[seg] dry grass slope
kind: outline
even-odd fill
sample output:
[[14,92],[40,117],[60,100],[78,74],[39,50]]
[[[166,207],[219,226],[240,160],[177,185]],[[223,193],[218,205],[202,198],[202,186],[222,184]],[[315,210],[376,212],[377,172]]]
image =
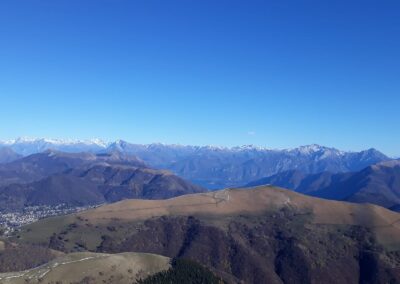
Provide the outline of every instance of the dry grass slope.
[[249,189],[228,189],[209,193],[193,194],[165,200],[127,200],[79,213],[82,218],[87,219],[92,223],[108,222],[112,219],[133,220],[143,220],[153,217],[165,216],[202,215],[222,216],[244,214],[257,214],[269,211],[274,211],[286,207],[312,212],[313,222],[318,224],[347,225],[353,225],[366,227],[372,230],[382,245],[399,247],[400,240],[400,214],[381,207],[368,204],[354,204],[345,202],[333,201],[305,196],[291,191],[267,186],[262,186]]
[[152,254],[138,253],[106,254],[83,252],[85,253],[72,253],[54,260],[40,267],[22,272],[8,273],[0,274],[0,283],[7,284],[46,283],[120,283],[132,283],[141,278],[166,270],[170,267],[170,258]]
[[383,279],[385,283],[400,281],[400,233],[399,214],[374,205],[332,201],[310,197],[275,187],[263,186],[250,189],[229,189],[213,192],[195,194],[164,200],[127,200],[72,215],[42,220],[23,228],[13,241],[42,246],[65,252],[89,251],[106,253],[137,252],[153,253],[170,257],[185,257],[196,261],[210,268],[214,268],[220,277],[226,276],[242,280],[246,283],[327,283],[375,283],[378,278]]
[[[241,215],[258,215],[267,212],[273,212],[285,208],[294,209],[300,212],[308,212],[312,217],[312,223],[317,224],[342,225],[352,225],[365,227],[371,230],[375,235],[380,244],[387,248],[400,249],[400,214],[375,205],[367,204],[359,204],[321,199],[307,196],[287,190],[269,186],[260,186],[249,189],[228,189],[212,192],[186,195],[165,200],[126,200],[67,216],[45,219],[24,228],[21,235],[21,240],[37,243],[49,238],[53,232],[57,232],[67,225],[75,222],[77,218],[83,220],[92,225],[101,224],[106,224],[113,220],[132,222],[140,222],[153,217],[168,216],[196,216],[217,219],[221,217]],[[88,227],[88,235],[92,228]]]

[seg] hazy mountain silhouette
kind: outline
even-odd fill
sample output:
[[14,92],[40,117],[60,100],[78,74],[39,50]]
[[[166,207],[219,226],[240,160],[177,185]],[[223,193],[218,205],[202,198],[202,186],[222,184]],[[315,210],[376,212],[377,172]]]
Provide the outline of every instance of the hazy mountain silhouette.
[[372,165],[358,172],[352,173],[341,173],[335,174],[328,172],[308,175],[298,171],[289,171],[277,174],[248,184],[249,187],[259,185],[270,184],[294,190],[298,192],[318,197],[337,200],[342,200],[360,203],[371,203],[398,210],[400,202],[400,161],[393,160]]

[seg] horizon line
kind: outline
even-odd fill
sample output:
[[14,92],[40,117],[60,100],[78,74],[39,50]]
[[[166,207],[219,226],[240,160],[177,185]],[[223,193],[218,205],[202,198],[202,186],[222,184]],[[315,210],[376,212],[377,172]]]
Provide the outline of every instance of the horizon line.
[[0,139],[0,145],[6,146],[16,144],[19,142],[37,142],[42,140],[47,143],[62,144],[75,144],[82,143],[93,144],[106,149],[113,144],[122,142],[134,145],[148,146],[153,145],[173,146],[184,147],[188,147],[213,148],[223,150],[232,150],[240,148],[246,149],[245,148],[268,151],[292,151],[300,148],[313,147],[317,147],[334,150],[344,153],[356,153],[370,150],[374,150],[394,159],[398,158],[397,154],[389,156],[374,147],[367,148],[359,151],[351,150],[342,150],[332,146],[326,146],[318,143],[314,143],[285,148],[270,148],[266,146],[251,144],[247,144],[232,146],[209,144],[192,144],[170,143],[161,142],[141,143],[137,143],[122,139],[115,139],[90,138],[86,139],[72,138],[54,138],[42,137],[20,136],[13,139]]

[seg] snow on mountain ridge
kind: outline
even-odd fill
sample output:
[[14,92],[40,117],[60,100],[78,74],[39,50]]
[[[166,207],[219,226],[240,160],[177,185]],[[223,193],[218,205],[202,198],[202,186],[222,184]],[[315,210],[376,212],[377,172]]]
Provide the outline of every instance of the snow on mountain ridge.
[[59,139],[41,138],[21,137],[17,137],[19,138],[9,140],[1,141],[0,140],[0,144],[9,145],[20,144],[24,143],[28,144],[40,143],[45,144],[45,143],[49,144],[62,145],[74,145],[78,144],[95,145],[103,147],[108,147],[110,143],[100,139],[95,138],[93,139],[80,140],[78,139]]
[[[206,151],[241,152],[251,151],[260,152],[280,152],[298,155],[318,155],[319,159],[322,159],[334,156],[341,156],[356,152],[350,151],[342,151],[335,148],[327,147],[316,144],[305,145],[294,148],[280,149],[276,149],[254,145],[246,145],[229,147],[225,146],[209,145],[200,146],[192,145],[158,143],[144,144],[133,144],[121,139],[113,142],[108,142],[98,138],[82,140],[76,139],[61,139],[39,138],[21,137],[15,139],[0,141],[0,145],[10,147],[18,153],[26,155],[43,151],[47,149],[55,148],[56,150],[79,151],[102,151],[112,149],[123,151],[131,147],[144,150],[158,149],[162,150],[163,148],[173,150]],[[363,152],[372,150],[370,149]]]
[[110,144],[99,139],[84,140],[62,139],[36,138],[20,137],[20,138],[4,141],[0,141],[0,146],[5,146],[10,148],[17,153],[21,155],[25,156],[45,151],[50,149],[67,152],[94,152],[99,151],[108,147]]

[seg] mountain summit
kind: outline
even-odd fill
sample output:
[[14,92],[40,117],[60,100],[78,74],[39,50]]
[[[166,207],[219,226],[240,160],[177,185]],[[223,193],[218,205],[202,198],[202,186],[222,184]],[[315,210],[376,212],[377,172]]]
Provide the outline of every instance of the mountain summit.
[[49,149],[52,149],[65,152],[88,152],[86,151],[94,152],[99,151],[107,147],[109,144],[99,139],[83,140],[61,139],[37,138],[30,138],[23,137],[15,139],[6,141],[0,141],[0,146],[6,146],[10,148],[19,154],[26,156],[32,154],[39,153]]
[[142,160],[150,167],[169,170],[182,177],[202,186],[212,189],[241,186],[255,180],[290,170],[297,170],[307,173],[317,173],[328,171],[333,173],[354,171],[358,171],[370,165],[391,159],[374,148],[359,152],[348,152],[315,144],[303,146],[297,148],[280,150],[250,145],[235,147],[197,146],[155,143],[151,144],[133,144],[123,140],[119,140],[109,143],[98,140],[83,141],[42,139],[17,139],[2,143],[21,155],[40,152],[51,149],[67,152],[88,152],[97,153],[120,152],[134,155]]

